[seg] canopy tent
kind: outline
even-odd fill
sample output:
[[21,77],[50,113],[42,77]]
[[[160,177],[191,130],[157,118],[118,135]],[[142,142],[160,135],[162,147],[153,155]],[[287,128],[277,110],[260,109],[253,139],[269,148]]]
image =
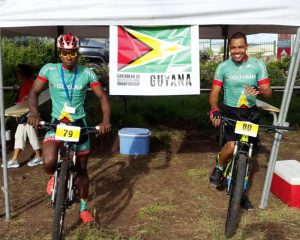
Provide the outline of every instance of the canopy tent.
[[266,1],[255,0],[241,3],[241,0],[230,0],[225,2],[220,0],[203,1],[199,0],[192,0],[188,1],[180,0],[138,0],[134,1],[120,0],[69,0],[61,1],[57,0],[41,2],[40,0],[0,0],[0,27],[3,35],[29,35],[55,37],[57,36],[57,26],[64,26],[64,32],[70,32],[75,33],[80,37],[108,37],[108,26],[113,25],[138,25],[142,26],[157,25],[200,25],[200,38],[223,38],[222,30],[216,26],[230,25],[229,34],[238,31],[242,31],[247,34],[262,33],[295,33],[298,26],[300,26],[300,17],[299,12],[300,6],[300,2],[296,0],[289,0],[283,1],[275,0],[264,0]]
[[[50,1],[30,0],[26,1],[20,0],[0,0],[0,36],[7,36],[26,35],[55,37],[62,32],[75,34],[81,37],[109,37],[109,25],[135,25],[142,26],[175,25],[199,25],[199,38],[224,38],[236,31],[241,31],[247,34],[262,33],[297,33],[294,49],[287,82],[278,120],[278,124],[284,125],[300,59],[299,49],[300,39],[300,1],[296,0],[281,1],[277,0],[255,0],[251,1],[231,0],[226,1],[218,0],[205,1],[197,0],[130,0],[66,0],[62,1],[54,0]],[[4,180],[5,203],[6,209],[6,218],[9,219],[9,206],[6,161],[6,151],[4,117],[3,96],[3,83],[1,49],[0,44],[0,80],[1,134]],[[270,159],[264,190],[260,207],[265,208],[270,188],[270,183],[278,154],[281,136],[276,132]]]

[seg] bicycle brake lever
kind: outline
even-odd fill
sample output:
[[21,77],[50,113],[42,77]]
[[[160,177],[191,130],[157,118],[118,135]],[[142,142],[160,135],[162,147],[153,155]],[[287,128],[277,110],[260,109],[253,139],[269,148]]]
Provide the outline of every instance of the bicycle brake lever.
[[277,132],[276,128],[269,128],[271,129],[267,129],[266,131],[268,134],[272,133],[276,133]]
[[270,129],[269,128],[266,132],[269,134],[270,133],[277,133],[282,135],[282,132],[281,132],[274,128]]

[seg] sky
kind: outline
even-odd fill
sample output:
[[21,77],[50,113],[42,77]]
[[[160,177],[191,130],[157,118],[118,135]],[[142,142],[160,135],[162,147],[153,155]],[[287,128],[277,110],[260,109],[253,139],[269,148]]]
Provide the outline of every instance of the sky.
[[254,35],[249,35],[248,34],[247,39],[249,43],[260,42],[268,42],[272,41],[277,40],[277,34],[252,34]]

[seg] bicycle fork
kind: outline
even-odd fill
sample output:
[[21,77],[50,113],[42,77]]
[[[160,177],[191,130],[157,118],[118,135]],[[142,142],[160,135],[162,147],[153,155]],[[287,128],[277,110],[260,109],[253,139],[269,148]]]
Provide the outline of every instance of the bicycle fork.
[[[54,208],[55,206],[56,195],[57,189],[58,176],[58,172],[59,168],[57,167],[54,173],[54,185],[52,190],[51,199],[51,207]],[[58,150],[58,156],[57,163],[59,164],[61,161],[61,157],[60,150]]]
[[248,187],[249,177],[249,171],[250,161],[252,157],[253,149],[253,145],[251,142],[249,147],[248,154],[248,159],[246,167],[246,172],[244,184],[244,189],[245,191]]
[[[66,207],[70,207],[73,203],[75,201],[76,187],[76,172],[75,168],[76,158],[76,153],[72,152],[72,163],[68,163],[70,164],[69,167],[70,170],[68,174],[68,177],[67,182],[68,180],[67,187],[67,196],[65,204],[66,204]],[[54,208],[56,199],[57,189],[58,178],[59,178],[60,165],[62,161],[67,161],[69,160],[64,160],[61,158],[61,154],[59,149],[58,154],[58,158],[57,162],[58,166],[54,174],[54,184],[52,193],[51,198],[51,204],[52,208]]]
[[69,175],[68,184],[68,205],[71,206],[75,199],[76,189],[76,177],[77,179],[75,167],[76,159],[76,153],[74,152],[73,151],[72,162]]

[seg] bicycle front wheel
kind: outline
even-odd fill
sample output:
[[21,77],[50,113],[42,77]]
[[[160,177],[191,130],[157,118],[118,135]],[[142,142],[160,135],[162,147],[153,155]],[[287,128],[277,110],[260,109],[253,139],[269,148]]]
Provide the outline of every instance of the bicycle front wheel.
[[58,178],[57,187],[57,193],[54,210],[53,224],[52,239],[55,240],[60,240],[62,237],[63,227],[66,208],[66,201],[67,185],[67,181],[68,171],[69,161],[62,161],[61,166]]
[[233,176],[232,188],[231,190],[229,204],[228,208],[226,224],[225,229],[225,236],[229,238],[233,236],[235,234],[240,218],[240,213],[241,209],[240,204],[241,200],[244,190],[244,182],[246,174],[247,161],[247,157],[246,154],[240,153],[238,157],[235,172]]

